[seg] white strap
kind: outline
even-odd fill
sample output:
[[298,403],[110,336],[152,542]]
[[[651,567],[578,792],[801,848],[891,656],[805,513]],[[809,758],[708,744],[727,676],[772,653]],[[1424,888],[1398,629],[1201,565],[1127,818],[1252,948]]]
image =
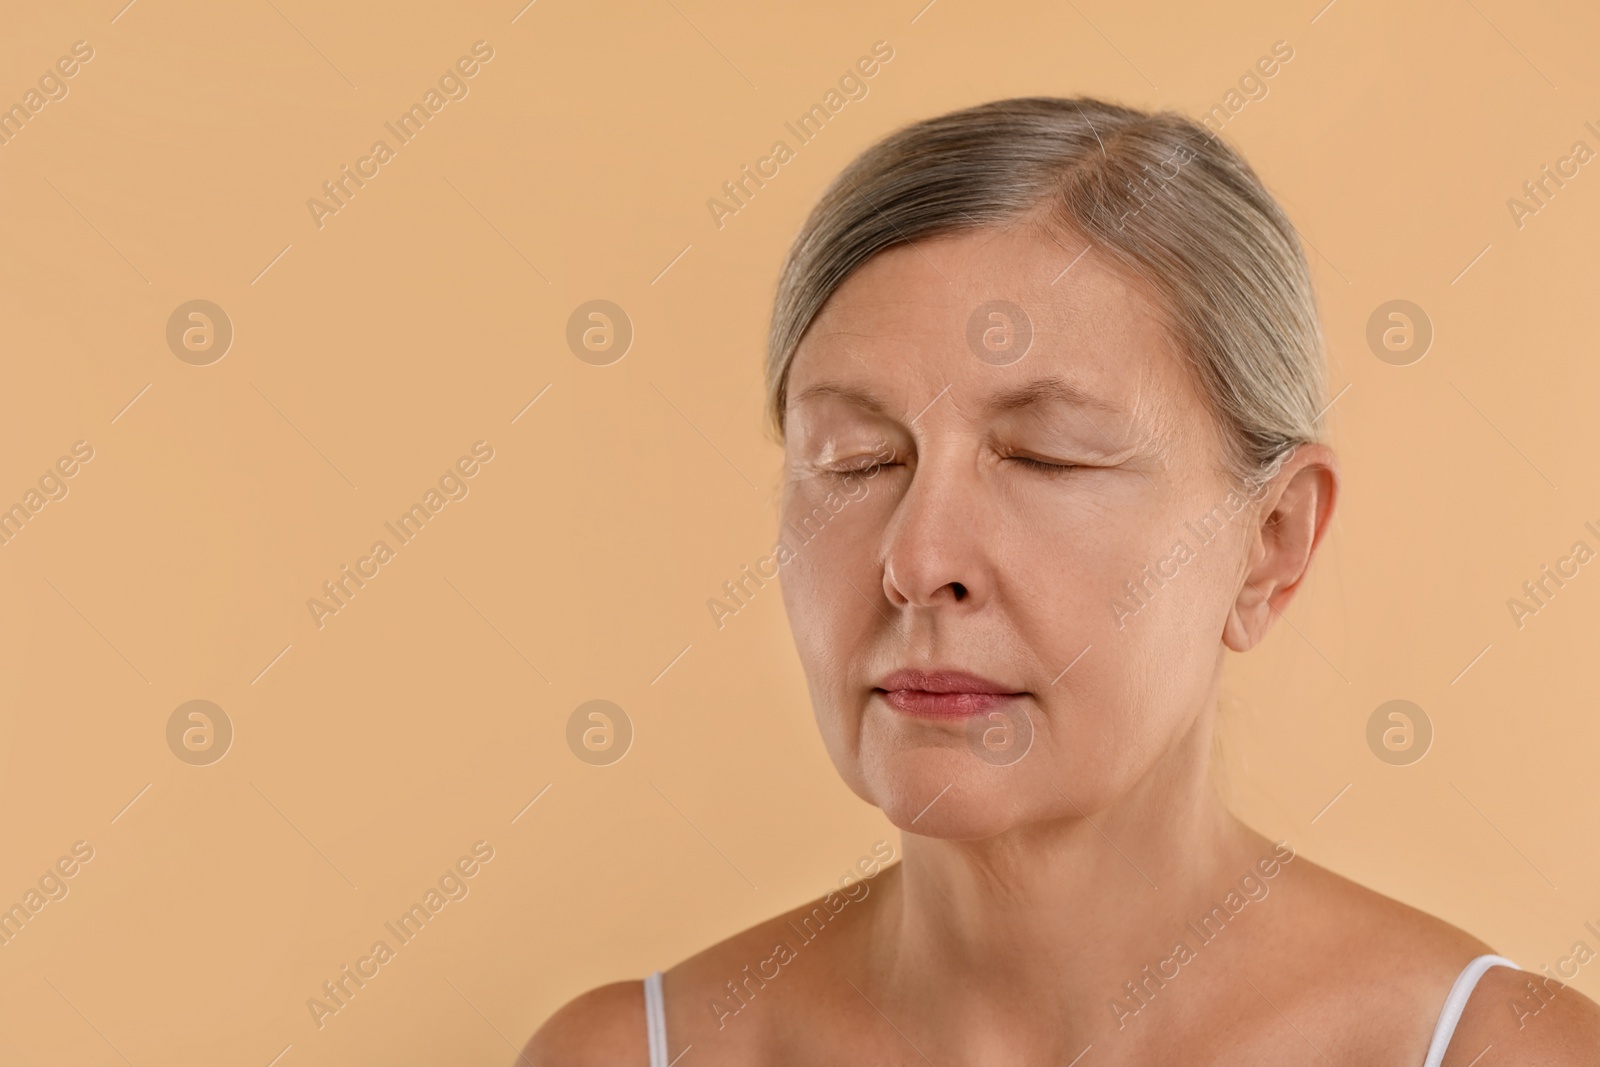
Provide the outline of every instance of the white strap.
[[1457,978],[1448,994],[1437,1022],[1423,1067],[1440,1067],[1457,1025],[1471,994],[1482,975],[1492,966],[1504,966],[1520,970],[1517,964],[1507,958],[1487,953],[1470,961]]
[[662,981],[662,972],[657,971],[644,980],[644,986],[649,1056],[649,1067],[669,1067]]

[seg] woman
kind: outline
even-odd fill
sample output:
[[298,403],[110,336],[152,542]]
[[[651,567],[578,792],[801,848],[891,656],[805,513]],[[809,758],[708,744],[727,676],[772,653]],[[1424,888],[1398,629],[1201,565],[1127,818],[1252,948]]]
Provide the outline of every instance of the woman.
[[1212,731],[1225,652],[1251,650],[1290,603],[1327,528],[1340,483],[1335,455],[1318,437],[1325,396],[1320,335],[1309,274],[1293,227],[1242,158],[1191,120],[1090,101],[1037,98],[996,102],[915,124],[868,150],[834,182],[796,240],[782,273],[768,349],[769,410],[786,451],[783,523],[826,522],[824,549],[779,550],[785,603],[824,742],[845,783],[901,829],[902,862],[880,870],[876,858],[827,897],[737,935],[649,979],[601,987],[569,1003],[536,1034],[526,1056],[535,1064],[1167,1064],[1594,1064],[1600,1061],[1600,1007],[1550,978],[1521,971],[1469,934],[1324,870],[1235,820],[1212,787]]

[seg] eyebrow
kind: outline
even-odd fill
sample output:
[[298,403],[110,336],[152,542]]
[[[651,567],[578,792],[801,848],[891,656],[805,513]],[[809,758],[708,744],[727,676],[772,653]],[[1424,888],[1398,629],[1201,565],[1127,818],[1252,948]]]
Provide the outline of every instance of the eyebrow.
[[[991,396],[984,401],[982,407],[986,414],[996,414],[1023,409],[1047,402],[1054,402],[1101,411],[1110,414],[1120,414],[1122,409],[1064,378],[1049,376],[1034,380]],[[871,393],[858,387],[835,382],[822,382],[807,388],[793,398],[796,404],[818,398],[832,398],[842,400],[874,414],[889,416],[885,403]]]
[[997,413],[1021,409],[1044,402],[1055,402],[1098,410],[1110,414],[1120,414],[1121,410],[1118,406],[1065,379],[1052,376],[1034,380],[1016,388],[995,395],[987,400],[984,406],[989,413]]
[[861,408],[873,414],[888,415],[887,410],[883,403],[869,392],[859,388],[834,382],[823,382],[811,386],[792,397],[792,402],[797,404],[816,399],[837,399]]

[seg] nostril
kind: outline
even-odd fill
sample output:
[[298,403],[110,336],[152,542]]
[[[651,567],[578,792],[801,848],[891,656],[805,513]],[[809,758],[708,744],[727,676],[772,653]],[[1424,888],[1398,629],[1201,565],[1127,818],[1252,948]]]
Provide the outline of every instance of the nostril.
[[951,583],[955,598],[959,601],[964,599],[967,594],[967,590],[963,584],[958,582]]

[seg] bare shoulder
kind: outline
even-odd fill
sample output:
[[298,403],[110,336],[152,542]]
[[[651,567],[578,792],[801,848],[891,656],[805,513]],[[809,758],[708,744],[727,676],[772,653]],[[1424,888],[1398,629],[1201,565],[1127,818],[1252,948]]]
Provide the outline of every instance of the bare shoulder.
[[1559,1067],[1591,1067],[1600,1063],[1600,1006],[1578,991],[1544,974],[1493,966],[1479,979],[1460,1020],[1443,1067],[1465,1067],[1488,1048],[1494,1051],[1482,1061],[1486,1067],[1494,1062]]
[[[859,882],[749,927],[676,964],[662,975],[668,1061],[693,1046],[695,1062],[704,1065],[727,1063],[759,1064],[781,1043],[787,1047],[805,1039],[796,1032],[795,1016],[815,1015],[817,997],[834,998],[838,990],[818,991],[819,978],[834,972],[837,961],[861,952],[863,921],[869,909],[866,899],[897,879],[898,864]],[[531,1040],[517,1067],[622,1067],[649,1062],[643,983],[635,980],[597,987],[568,1003],[547,1021]]]
[[[1295,925],[1309,941],[1303,989],[1334,1009],[1334,1018],[1361,1019],[1364,1025],[1346,1031],[1376,1062],[1405,1048],[1425,1050],[1452,985],[1471,959],[1495,952],[1488,944],[1453,925],[1311,863],[1294,860],[1298,884],[1284,880],[1299,900],[1280,920]],[[1544,974],[1495,965],[1479,978],[1451,1039],[1443,1067],[1502,1064],[1600,1067],[1600,1007],[1581,993]],[[1413,1057],[1402,1051],[1399,1058],[1422,1063],[1421,1051]]]
[[517,1062],[520,1067],[597,1067],[647,1063],[648,1057],[644,995],[642,981],[623,981],[600,986],[577,997],[562,1007],[535,1033]]
[[[1448,922],[1331,871],[1300,855],[1284,867],[1291,877],[1281,880],[1290,904],[1278,917],[1275,925],[1295,927],[1301,933],[1295,938],[1315,950],[1306,956],[1306,969],[1324,970],[1344,981],[1402,982],[1430,988],[1422,997],[1441,1004],[1453,980],[1471,959],[1494,951],[1486,942]],[[1336,966],[1328,967],[1329,959],[1338,961]]]
[[[1422,1063],[1437,1019],[1452,985],[1468,962],[1494,950],[1480,939],[1450,923],[1296,856],[1287,864],[1261,909],[1264,921],[1258,929],[1265,956],[1270,957],[1275,981],[1261,990],[1290,1017],[1301,1020],[1321,1050],[1339,1062]],[[1281,893],[1283,907],[1271,906]]]
[[670,1055],[692,1042],[701,1063],[760,1063],[771,1049],[781,1046],[795,1053],[816,1039],[803,1020],[826,1016],[838,1024],[840,990],[851,996],[849,985],[838,982],[838,975],[857,970],[852,964],[864,954],[871,928],[870,917],[888,888],[898,885],[898,864],[842,890],[831,892],[745,930],[680,963],[666,973],[664,983]]

